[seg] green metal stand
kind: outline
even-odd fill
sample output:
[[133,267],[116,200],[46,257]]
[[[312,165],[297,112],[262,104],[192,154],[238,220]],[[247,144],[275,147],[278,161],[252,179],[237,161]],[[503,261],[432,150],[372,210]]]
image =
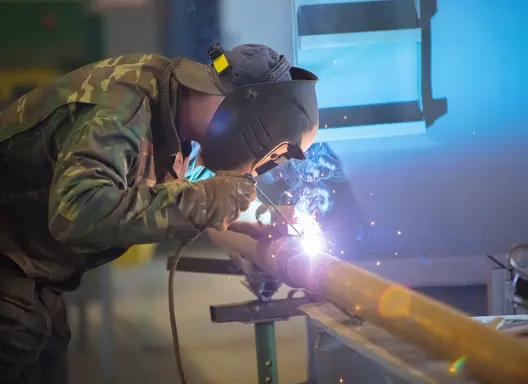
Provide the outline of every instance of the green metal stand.
[[[314,303],[315,299],[309,295],[294,298],[295,290],[290,291],[287,298],[283,299],[269,300],[278,287],[276,282],[267,283],[263,281],[255,290],[255,285],[244,284],[259,299],[242,303],[214,306],[210,306],[210,312],[211,320],[216,323],[227,323],[238,322],[246,324],[254,324],[255,332],[258,384],[278,384],[278,371],[275,329],[275,322],[287,320],[294,316],[304,316],[303,312],[299,310],[301,306]],[[227,274],[233,274],[226,268],[221,269],[220,260],[214,260],[215,269]],[[185,265],[187,271],[197,271],[196,265],[187,262],[177,265]],[[202,265],[201,272],[205,270]],[[209,266],[213,264],[212,259]]]
[[264,322],[255,324],[256,350],[259,384],[278,384],[278,379],[277,359],[276,350],[275,327],[274,322]]

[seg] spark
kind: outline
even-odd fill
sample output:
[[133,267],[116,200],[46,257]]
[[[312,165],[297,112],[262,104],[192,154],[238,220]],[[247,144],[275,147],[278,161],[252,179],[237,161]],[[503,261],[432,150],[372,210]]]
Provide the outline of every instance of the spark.
[[302,239],[301,243],[305,252],[310,256],[314,257],[321,253],[324,249],[325,239],[319,224],[312,215],[297,213],[295,216],[296,222],[296,226],[302,234]]

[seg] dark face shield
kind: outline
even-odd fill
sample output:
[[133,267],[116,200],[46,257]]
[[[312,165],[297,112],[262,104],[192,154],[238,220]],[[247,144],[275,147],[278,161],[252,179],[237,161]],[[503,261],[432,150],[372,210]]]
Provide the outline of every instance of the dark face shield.
[[304,159],[301,147],[303,134],[318,128],[319,123],[317,100],[315,90],[316,76],[304,70],[292,68],[292,73],[294,80],[281,82],[256,84],[237,88],[225,98],[214,115],[202,146],[202,154],[206,167],[215,172],[221,170],[233,170],[250,163],[257,174],[261,174],[290,159]]

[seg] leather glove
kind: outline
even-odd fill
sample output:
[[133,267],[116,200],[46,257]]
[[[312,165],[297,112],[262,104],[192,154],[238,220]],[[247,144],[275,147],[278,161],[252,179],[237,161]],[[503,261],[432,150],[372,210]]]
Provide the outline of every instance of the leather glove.
[[[268,205],[262,204],[257,208],[256,213],[255,222],[235,221],[228,229],[232,231],[247,235],[259,241],[274,239],[289,235],[289,227],[281,215],[276,212],[274,208]],[[292,224],[296,224],[295,210],[293,206],[286,205],[282,205],[277,207],[288,219]]]
[[239,217],[240,213],[248,209],[250,204],[256,197],[256,187],[254,183],[246,177],[237,172],[218,172],[217,175],[209,179],[192,183],[190,187],[183,190],[179,204],[179,208],[191,223],[195,227],[199,229],[212,228],[222,231],[226,230],[229,225]]
[[257,209],[256,213],[256,217],[257,221],[261,226],[266,227],[270,227],[274,228],[277,233],[283,236],[287,236],[289,232],[289,226],[282,216],[283,215],[287,218],[289,222],[293,224],[297,224],[297,218],[295,212],[295,207],[291,205],[282,205],[276,206],[282,214],[280,214],[271,206],[263,204]]

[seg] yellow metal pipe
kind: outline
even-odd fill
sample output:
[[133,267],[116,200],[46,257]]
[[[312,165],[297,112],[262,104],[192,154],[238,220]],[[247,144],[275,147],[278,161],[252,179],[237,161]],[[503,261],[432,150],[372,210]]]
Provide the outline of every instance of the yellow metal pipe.
[[516,383],[528,383],[528,345],[520,340],[497,332],[493,329],[473,320],[466,314],[414,291],[364,270],[348,262],[323,254],[311,258],[303,252],[297,238],[283,238],[270,243],[259,243],[247,236],[232,232],[210,231],[211,239],[229,252],[239,254],[253,262],[266,272],[272,274],[290,285],[304,288],[312,292],[320,294],[330,302],[350,313],[357,313],[365,320],[388,331],[394,335],[419,347],[437,359],[454,362],[461,360],[464,372],[482,382],[495,384]]

